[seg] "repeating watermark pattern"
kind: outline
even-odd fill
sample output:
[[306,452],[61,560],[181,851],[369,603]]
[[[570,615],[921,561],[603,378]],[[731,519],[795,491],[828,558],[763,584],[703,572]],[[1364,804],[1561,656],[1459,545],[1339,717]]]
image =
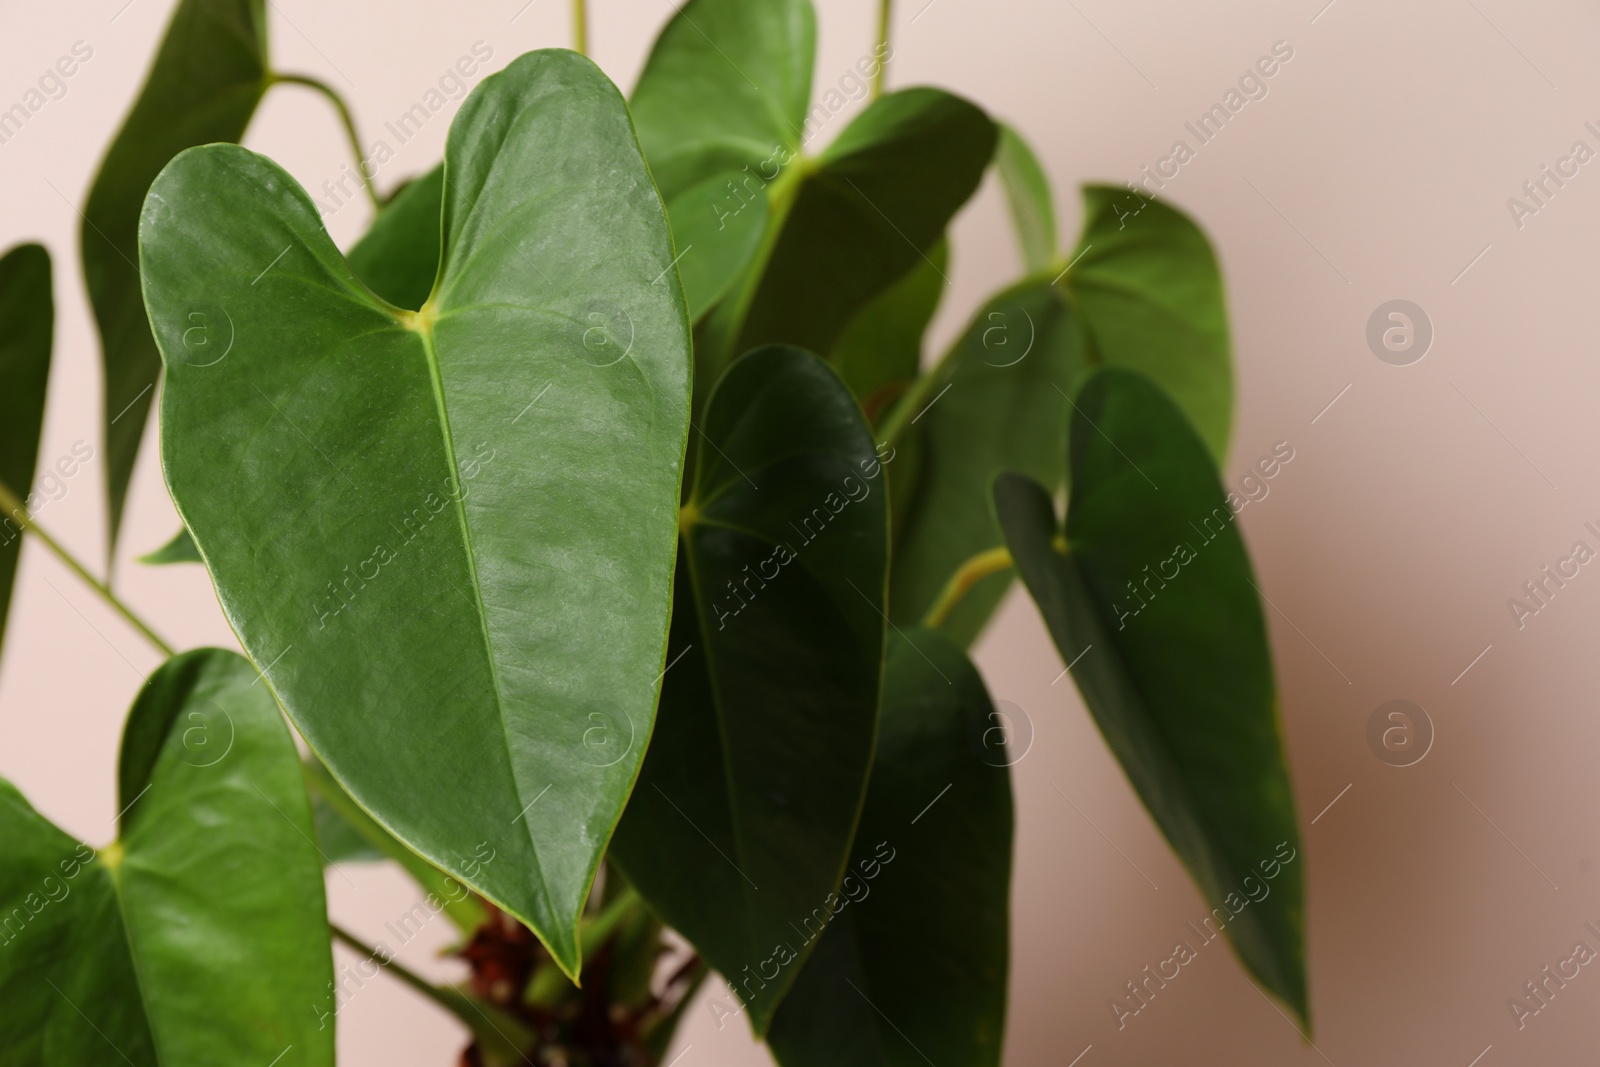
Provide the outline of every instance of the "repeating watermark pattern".
[[1369,349],[1382,361],[1393,366],[1408,366],[1421,360],[1430,350],[1433,338],[1433,327],[1430,318],[1420,306],[1409,300],[1395,299],[1379,305],[1370,315],[1366,327],[1366,338]]
[[[1509,997],[1507,1007],[1519,1031],[1525,1028],[1528,1020],[1540,1014],[1566,985],[1580,975],[1584,966],[1596,959],[1596,951],[1582,939],[1574,944],[1570,954],[1553,965],[1546,964],[1536,977],[1523,983],[1525,997]],[[1585,930],[1600,942],[1600,931],[1592,920],[1584,923]]]
[[[1596,558],[1596,551],[1584,540],[1580,539],[1574,543],[1568,554],[1557,559],[1554,564],[1542,565],[1538,576],[1523,583],[1522,595],[1507,598],[1506,605],[1520,632],[1530,619],[1549,606],[1560,590],[1581,574],[1581,568]],[[1593,522],[1585,522],[1585,530],[1600,542],[1600,532]]]
[[34,85],[29,87],[15,103],[0,110],[0,145],[7,144],[16,137],[27,123],[49,103],[65,98],[69,91],[69,82],[94,55],[94,48],[82,39],[70,45],[69,53],[61,56],[38,77]]
[[[870,895],[870,883],[898,854],[886,840],[875,846],[873,857],[857,861],[854,869],[845,875],[838,893],[830,892],[819,907],[815,908],[796,925],[791,921],[802,946],[810,944],[822,935],[828,925],[852,903],[860,903]],[[726,1020],[741,1015],[749,998],[777,978],[783,968],[799,957],[791,942],[780,942],[766,958],[754,966],[747,964],[738,974],[726,976],[728,987],[738,1002],[737,1008],[714,997],[708,999],[707,1006],[720,1031],[726,1026]]]
[[877,458],[860,461],[861,478],[852,473],[842,479],[838,490],[829,492],[818,505],[800,517],[798,526],[792,519],[789,524],[799,537],[795,543],[779,542],[767,558],[757,563],[754,570],[747,564],[743,569],[743,577],[726,581],[727,595],[713,599],[710,606],[716,617],[719,631],[725,629],[728,620],[738,616],[769,583],[780,577],[784,568],[798,558],[801,551],[825,532],[831,522],[851,504],[863,501],[871,494],[873,482],[879,478],[884,466],[893,461],[897,452],[890,445],[882,444],[877,447]]
[[1157,193],[1180,174],[1182,168],[1197,157],[1200,149],[1211,143],[1250,102],[1265,99],[1269,92],[1269,83],[1295,55],[1293,47],[1284,39],[1273,43],[1268,54],[1261,55],[1223,95],[1221,99],[1193,120],[1184,122],[1184,128],[1195,140],[1192,146],[1187,138],[1177,138],[1167,154],[1157,159],[1154,165],[1146,164],[1141,169],[1142,177],[1126,182],[1127,187],[1140,202],[1140,211],[1144,200],[1154,199]]
[[1408,700],[1397,699],[1388,701],[1376,708],[1369,717],[1366,726],[1366,738],[1369,748],[1378,759],[1393,767],[1410,767],[1421,761],[1431,750],[1434,738],[1434,726],[1425,709]]
[[1250,503],[1264,500],[1270,492],[1267,482],[1281,473],[1282,467],[1293,460],[1296,452],[1286,440],[1275,445],[1271,455],[1260,457],[1250,473],[1242,477],[1239,488],[1243,494],[1229,489],[1225,499],[1226,507],[1220,506],[1190,526],[1198,536],[1198,546],[1186,540],[1173,546],[1172,554],[1153,565],[1148,563],[1142,568],[1144,576],[1137,583],[1130,578],[1126,584],[1131,597],[1126,608],[1114,600],[1112,606],[1118,617],[1119,631],[1126,628],[1127,620],[1138,616],[1173,581],[1179,579],[1183,568],[1198,558],[1199,551],[1216,539]]
[[235,330],[231,315],[219,305],[207,304],[189,312],[185,320],[187,324],[181,336],[182,350],[177,354],[187,365],[201,368],[217,365],[230,354],[235,340]]
[[[1585,140],[1577,139],[1571,145],[1567,154],[1557,158],[1554,164],[1542,164],[1539,173],[1521,184],[1522,197],[1515,196],[1507,198],[1506,204],[1513,226],[1520,231],[1526,224],[1526,219],[1539,214],[1566,184],[1581,173],[1581,168],[1596,157],[1596,152]],[[1590,134],[1600,140],[1600,129],[1593,120],[1584,122],[1584,128]]]
[[608,704],[605,708],[589,711],[585,720],[588,724],[581,735],[583,760],[592,766],[602,768],[612,766],[627,756],[632,750],[637,735],[631,718],[626,711]]
[[772,153],[752,170],[748,163],[742,169],[743,175],[739,180],[729,179],[725,184],[727,195],[711,202],[710,207],[718,222],[718,231],[724,230],[729,220],[736,218],[749,204],[766,195],[765,191],[781,174],[784,168],[798,158],[798,154],[783,145],[774,146]]
[[181,741],[184,752],[182,761],[190,766],[202,768],[216,765],[230,753],[236,737],[234,724],[225,709],[208,701],[210,710],[190,710],[185,717],[188,724],[181,733]]
[[22,503],[22,508],[0,517],[0,547],[8,546],[21,536],[29,518],[36,518],[51,505],[65,499],[70,491],[69,483],[95,455],[93,447],[81,439],[74,442],[69,452],[43,468],[36,480],[36,487]]
[[32,921],[52,904],[64,901],[72,891],[71,883],[89,862],[95,858],[97,850],[81,841],[72,855],[58,862],[59,875],[52,873],[42,879],[38,888],[22,898],[21,904],[0,920],[0,946],[11,945]]
[[1019,704],[1006,700],[994,700],[992,710],[971,716],[968,723],[968,745],[982,762],[992,767],[1009,767],[1019,762],[1030,752],[1035,736],[1034,726],[1028,713]]
[[801,144],[806,147],[850,102],[863,100],[869,94],[872,81],[882,67],[894,58],[894,49],[885,41],[876,47],[872,52],[859,58],[839,79],[822,94],[818,103],[806,115],[801,132]]
[[[1220,907],[1215,907],[1197,928],[1192,922],[1187,924],[1202,948],[1216,940],[1229,923],[1253,903],[1264,901],[1271,893],[1270,882],[1280,875],[1283,868],[1297,859],[1297,851],[1286,841],[1276,846],[1273,857],[1259,862],[1260,878],[1253,874],[1244,878],[1238,891],[1227,893]],[[1107,999],[1107,1005],[1121,1032],[1126,1028],[1127,1020],[1140,1014],[1155,999],[1157,992],[1181,975],[1183,968],[1200,956],[1197,949],[1184,939],[1176,942],[1170,954],[1154,965],[1146,965],[1137,977],[1124,983],[1125,993]]]

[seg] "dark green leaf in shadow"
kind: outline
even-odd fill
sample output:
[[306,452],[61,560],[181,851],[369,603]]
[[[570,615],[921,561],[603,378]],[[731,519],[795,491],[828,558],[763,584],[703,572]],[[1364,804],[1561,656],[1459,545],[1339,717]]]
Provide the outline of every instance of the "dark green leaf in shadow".
[[[166,481],[209,566],[224,612],[313,750],[361,807],[408,846],[530,926],[575,975],[578,919],[651,732],[667,634],[690,375],[689,332],[665,218],[618,91],[590,61],[553,50],[526,54],[476,87],[454,119],[446,152],[443,266],[431,300],[416,314],[387,305],[358,282],[322,228],[311,199],[279,166],[236,146],[209,146],[180,155],[152,187],[141,232],[146,291],[167,370],[161,420]],[[227,356],[196,362],[184,336],[197,305],[232,336]]]
[[[1004,469],[1021,471],[1053,488],[1063,484],[1066,399],[1086,369],[1083,335],[1062,289],[1043,278],[1019,284],[985,304],[926,384],[913,428],[921,433],[921,473],[897,539],[890,615],[900,626],[922,623],[955,573],[968,559],[1005,544],[987,501],[994,476]],[[1012,580],[1008,570],[982,578],[957,603],[938,628],[962,645],[969,645],[983,629]]]
[[209,648],[175,657],[150,677],[130,715],[123,742],[119,779],[119,841],[99,851],[75,841],[36,812],[9,783],[0,782],[0,817],[8,854],[0,875],[0,1043],[7,1063],[105,1064],[123,1062],[139,1067],[204,1067],[227,1062],[331,1067],[334,1061],[332,966],[321,869],[294,743],[270,693],[247,662],[233,653]]
[[1303,936],[1303,871],[1293,797],[1286,765],[1268,637],[1248,554],[1205,444],[1174,403],[1143,376],[1109,368],[1092,377],[1080,392],[1070,430],[1071,485],[1063,551],[1057,546],[1057,522],[1049,491],[1029,478],[1007,473],[995,481],[995,507],[1018,569],[1103,736],[1162,831],[1182,859],[1249,972],[1308,1022]]
[[861,308],[846,326],[827,358],[857,396],[870,420],[875,420],[919,373],[923,338],[944,294],[949,260],[949,242],[943,239],[931,249],[926,261],[920,261],[906,274]]
[[801,937],[819,941],[774,1019],[768,1040],[782,1067],[920,1067],[931,1061],[943,1067],[994,1067],[999,1064],[1005,1022],[1013,813],[1008,764],[1022,755],[997,742],[1008,727],[992,703],[981,678],[960,648],[934,631],[916,630],[890,639],[877,753],[850,869],[838,894],[800,919]]
[[786,343],[829,353],[860,309],[919,264],[927,263],[952,217],[974,192],[994,151],[995,124],[975,105],[939,89],[913,88],[883,95],[862,112],[816,160],[805,163],[790,207],[736,295],[725,300],[707,321],[721,361],[766,343]]
[[420,310],[431,293],[438,272],[441,249],[440,223],[444,190],[444,168],[442,164],[406,184],[379,211],[367,233],[348,251],[350,270],[376,294],[394,306],[409,310]]
[[[0,479],[19,500],[25,500],[33,484],[45,408],[51,355],[54,312],[50,256],[40,244],[24,244],[11,249],[0,261],[0,384]],[[0,644],[3,639],[23,539],[24,517],[0,515]]]
[[100,335],[105,379],[104,424],[110,517],[108,555],[114,552],[129,486],[161,366],[141,295],[138,237],[140,214],[148,188],[167,163],[184,148],[240,140],[268,84],[264,0],[180,0],[143,88],[107,152],[89,192],[83,215],[80,244],[86,285]]
[[177,563],[204,562],[187,528],[182,526],[177,533],[166,543],[159,548],[138,558],[139,562],[151,565],[161,565]]
[[883,653],[887,523],[883,476],[869,430],[847,388],[821,360],[800,350],[774,347],[753,352],[731,367],[710,396],[692,496],[685,507],[684,538],[660,719],[638,784],[617,833],[612,855],[654,910],[688,939],[743,997],[759,1034],[798,970],[791,925],[838,889],[846,865],[871,761]]
[[1013,127],[1001,124],[995,162],[1003,186],[1021,251],[1026,273],[1033,274],[1047,270],[1056,262],[1058,238],[1052,191],[1046,173],[1029,145]]

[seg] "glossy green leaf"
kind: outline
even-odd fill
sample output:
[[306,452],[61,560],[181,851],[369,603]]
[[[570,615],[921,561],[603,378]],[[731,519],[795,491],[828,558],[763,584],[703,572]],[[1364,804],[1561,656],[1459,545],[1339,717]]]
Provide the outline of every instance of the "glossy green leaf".
[[271,696],[249,664],[233,653],[210,648],[174,657],[149,678],[128,720],[119,768],[119,841],[97,852],[48,823],[9,783],[0,782],[0,818],[8,855],[0,875],[0,1062],[11,1064],[129,1064],[133,1067],[208,1067],[223,1063],[331,1066],[334,1061],[332,967],[321,870],[294,743]]
[[438,272],[441,250],[441,216],[444,193],[444,168],[442,164],[406,184],[379,211],[366,234],[347,253],[351,271],[377,295],[394,306],[409,310],[420,310],[431,293]]
[[157,549],[138,558],[139,562],[151,565],[161,565],[177,563],[204,562],[189,532],[186,527],[180,529],[170,540]]
[[753,352],[732,366],[709,397],[692,496],[685,506],[685,533],[660,719],[640,778],[614,842],[613,857],[652,907],[738,989],[760,1034],[798,969],[799,958],[774,962],[794,936],[789,924],[838,889],[848,857],[871,762],[883,651],[887,521],[883,474],[869,430],[847,388],[821,360],[800,350],[774,347]]
[[1206,445],[1175,404],[1148,380],[1132,372],[1107,368],[1092,378],[1080,392],[1070,430],[1071,489],[1065,527],[1066,552],[1058,549],[1054,507],[1046,488],[1021,475],[1003,474],[994,487],[995,507],[1018,569],[1101,732],[1161,830],[1184,861],[1246,967],[1305,1021],[1308,1013],[1304,960],[1303,875],[1293,797],[1286,765],[1268,637],[1248,555]]
[[1009,942],[1009,908],[1013,815],[1008,763],[1021,755],[999,742],[1009,724],[997,712],[978,673],[959,647],[933,631],[917,630],[891,637],[886,665],[880,731],[869,791],[849,872],[838,894],[799,919],[802,939],[819,941],[774,1019],[768,1040],[782,1067],[919,1067],[931,1061],[946,1067],[998,1067],[1004,1030]]
[[[901,626],[922,623],[953,575],[969,559],[1005,543],[988,504],[990,485],[1000,470],[1017,470],[1053,487],[1063,485],[1066,399],[1088,366],[1082,331],[1063,291],[1043,278],[1017,285],[985,304],[913,402],[921,450],[921,472],[897,538],[890,615]],[[960,599],[939,629],[965,646],[976,639],[1011,583],[1010,571],[985,577]]]
[[1013,127],[1001,124],[995,162],[1003,186],[1021,251],[1026,272],[1030,274],[1047,270],[1056,262],[1058,238],[1052,191],[1045,171],[1029,145]]
[[[386,859],[396,862],[430,897],[461,933],[469,934],[484,922],[485,912],[478,899],[458,881],[443,872],[394,838],[350,797],[314,755],[305,759],[304,770],[311,797],[324,862],[330,864],[341,862],[367,862]],[[480,861],[492,862],[490,852],[484,852],[477,857]]]
[[797,154],[801,146],[810,98],[815,49],[815,14],[810,0],[691,0],[676,11],[656,41],[631,96],[630,107],[646,157],[667,201],[722,172],[754,171],[780,147]]
[[677,11],[657,39],[633,93],[631,108],[647,158],[669,208],[691,320],[699,320],[725,293],[755,255],[768,228],[771,201],[778,178],[799,155],[805,136],[815,50],[815,15],[810,0],[692,0]]
[[1119,186],[1084,186],[1085,222],[1073,264],[1061,283],[1070,290],[1089,335],[1097,364],[1132,368],[1159,384],[1194,424],[1219,467],[1225,464],[1231,425],[1233,380],[1226,303],[1220,267],[1207,237],[1188,216],[1164,202],[1142,198]]
[[[0,480],[20,502],[26,499],[33,484],[42,427],[51,357],[54,311],[50,256],[40,244],[24,244],[11,249],[0,261],[0,384]],[[0,644],[3,639],[22,544],[24,516],[0,516]]]
[[821,353],[829,352],[860,309],[918,265],[927,262],[953,216],[976,189],[995,147],[995,125],[980,109],[960,98],[937,89],[915,88],[883,95],[862,112],[816,160],[805,164],[782,224],[736,294],[723,302],[709,320],[710,340],[722,361],[766,343],[790,343]]
[[858,398],[870,419],[876,417],[919,374],[923,340],[944,293],[949,262],[949,241],[939,241],[927,258],[855,313],[827,357]]
[[[325,234],[309,197],[276,164],[236,146],[208,146],[179,156],[152,188],[141,233],[147,296],[167,369],[162,410],[163,460],[169,487],[207,562],[227,617],[312,748],[355,800],[401,841],[534,929],[571,974],[578,968],[577,920],[650,736],[666,641],[689,389],[689,333],[665,218],[619,93],[591,62],[568,51],[526,54],[473,90],[451,125],[445,168],[443,270],[423,311],[400,312],[363,288]],[[195,313],[232,342],[224,359],[186,346]]]
[[264,0],[180,0],[145,84],[109,149],[91,186],[84,210],[80,244],[86,285],[100,335],[105,378],[104,427],[110,515],[109,552],[114,551],[129,485],[161,367],[140,291],[138,232],[141,208],[153,180],[176,154],[192,146],[240,140],[268,84]]

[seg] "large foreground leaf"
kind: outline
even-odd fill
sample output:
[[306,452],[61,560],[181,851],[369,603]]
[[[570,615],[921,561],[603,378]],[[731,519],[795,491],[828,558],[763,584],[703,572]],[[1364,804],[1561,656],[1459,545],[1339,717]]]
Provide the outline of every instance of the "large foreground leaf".
[[101,164],[84,208],[80,242],[86,285],[100,335],[105,378],[104,427],[110,515],[109,552],[114,551],[130,481],[161,366],[140,290],[138,232],[141,208],[153,180],[174,156],[191,146],[240,140],[267,86],[266,30],[263,0],[180,0],[145,84]]
[[934,632],[922,630],[891,638],[886,667],[880,732],[869,791],[849,872],[838,895],[817,903],[802,919],[799,940],[821,938],[775,1017],[768,1039],[780,1063],[787,1067],[921,1067],[933,1056],[940,1067],[993,1067],[999,1063],[1005,1019],[1013,810],[1006,750],[997,740],[1005,730],[979,675],[958,646]]
[[[161,426],[167,484],[206,559],[230,622],[312,747],[353,798],[407,845],[531,926],[570,972],[578,970],[577,918],[650,736],[666,641],[689,386],[689,337],[666,222],[619,93],[587,59],[561,50],[529,53],[478,85],[456,116],[446,150],[443,264],[433,297],[415,314],[384,304],[359,283],[323,231],[309,197],[277,165],[239,147],[211,146],[181,155],[152,188],[143,226],[143,260],[152,318],[167,366]],[[195,364],[183,340],[196,304],[233,339],[227,357]]]
[[1071,484],[1063,553],[1055,543],[1058,528],[1049,491],[1024,476],[1005,474],[995,484],[995,505],[1016,563],[1099,728],[1157,823],[1190,871],[1247,968],[1305,1020],[1308,1012],[1303,942],[1303,881],[1293,797],[1286,768],[1267,633],[1248,555],[1205,444],[1174,404],[1146,379],[1132,372],[1107,369],[1088,381],[1079,396],[1070,431]]
[[887,521],[882,472],[872,438],[848,390],[833,372],[808,352],[776,347],[751,353],[732,367],[710,396],[692,496],[685,507],[684,542],[660,721],[612,853],[650,905],[735,986],[760,1034],[806,952],[789,925],[838,889],[849,854],[872,757],[883,651]]
[[0,782],[0,820],[7,853],[0,880],[0,1064],[130,1064],[134,1067],[199,1067],[243,1063],[330,1067],[334,1061],[332,967],[321,870],[294,744],[270,694],[249,664],[233,653],[213,649],[181,654],[151,676],[130,714],[122,746],[118,804],[123,808],[117,842],[99,851],[75,841],[36,812],[9,783]]
[[691,0],[673,15],[654,45],[630,101],[642,145],[668,206],[691,315],[694,320],[716,303],[754,255],[766,235],[775,183],[802,151],[815,51],[815,15],[810,0]]
[[[26,499],[33,483],[46,400],[46,390],[51,359],[54,310],[50,257],[42,245],[24,244],[10,250],[0,261],[0,479],[19,501]],[[26,516],[0,515],[0,644],[3,638],[20,553]]]

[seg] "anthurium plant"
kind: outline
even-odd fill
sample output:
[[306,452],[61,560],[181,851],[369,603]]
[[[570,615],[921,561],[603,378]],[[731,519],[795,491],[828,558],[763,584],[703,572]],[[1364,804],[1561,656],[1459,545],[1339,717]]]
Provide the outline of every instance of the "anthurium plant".
[[[535,50],[482,79],[455,115],[440,166],[381,196],[369,233],[342,251],[293,174],[238,143],[264,95],[287,83],[324,92],[358,145],[349,107],[323,82],[273,67],[262,0],[183,0],[84,204],[81,257],[103,351],[110,530],[114,545],[147,417],[158,412],[161,467],[184,528],[146,564],[203,564],[242,649],[174,652],[30,514],[52,345],[51,259],[29,244],[0,259],[0,624],[26,533],[38,537],[170,658],[141,687],[123,731],[115,840],[80,843],[0,781],[0,1064],[331,1065],[337,1000],[330,944],[341,939],[457,1016],[474,1034],[464,1064],[656,1065],[707,976],[726,982],[709,1010],[742,1017],[782,1065],[999,1064],[1005,1035],[1015,752],[969,649],[1019,576],[1101,732],[1251,976],[1307,1024],[1302,868],[1267,634],[1247,552],[1218,474],[1229,440],[1233,389],[1223,282],[1207,237],[1183,213],[1127,187],[1087,186],[1078,241],[1061,244],[1047,175],[1020,135],[959,94],[926,86],[884,91],[890,7],[857,72],[873,99],[848,123],[812,91],[816,22],[810,0],[689,0],[667,23],[628,98],[581,51]],[[397,862],[455,927],[468,982],[436,988],[329,922],[322,885],[326,863]],[[950,221],[993,171],[1007,193],[1024,263],[945,353],[926,359],[923,340],[947,283]]]

